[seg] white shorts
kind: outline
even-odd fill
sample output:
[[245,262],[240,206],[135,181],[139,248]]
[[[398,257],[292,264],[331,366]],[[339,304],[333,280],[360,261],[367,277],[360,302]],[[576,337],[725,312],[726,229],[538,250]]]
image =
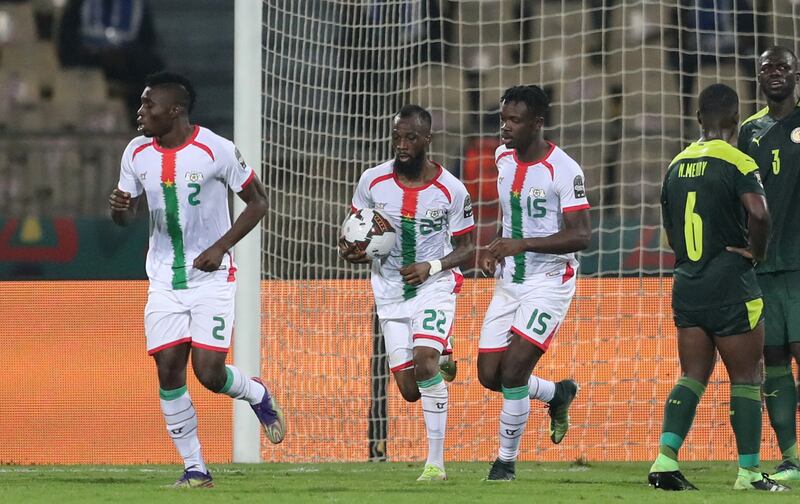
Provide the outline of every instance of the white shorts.
[[535,277],[526,279],[524,284],[515,284],[503,279],[497,281],[494,294],[484,319],[479,342],[479,353],[502,352],[510,345],[512,333],[530,342],[545,352],[549,346],[561,323],[565,318],[575,292],[575,278],[574,274],[569,278],[564,275],[542,274]]
[[152,355],[161,350],[183,343],[190,342],[191,346],[226,353],[230,347],[234,321],[234,302],[236,283],[220,283],[214,282],[183,290],[164,289],[151,287],[148,293],[144,321],[148,355]]
[[390,370],[394,372],[413,367],[413,349],[420,346],[433,348],[444,354],[452,352],[448,339],[452,331],[456,305],[456,294],[437,287],[419,290],[416,297],[402,302],[377,306],[377,312],[389,361]]

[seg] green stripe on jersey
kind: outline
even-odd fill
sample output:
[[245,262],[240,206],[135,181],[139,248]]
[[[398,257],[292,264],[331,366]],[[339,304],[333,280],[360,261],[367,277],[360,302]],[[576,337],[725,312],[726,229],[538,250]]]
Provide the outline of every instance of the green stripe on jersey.
[[[415,219],[417,207],[419,191],[409,190],[404,190],[401,205],[401,242],[402,264],[404,267],[416,263],[416,221]],[[407,300],[415,297],[417,292],[417,286],[408,284],[404,282],[403,289],[403,298]]]
[[180,224],[177,190],[175,182],[176,160],[176,153],[163,153],[162,158],[162,169],[161,180],[162,192],[164,197],[167,228],[173,250],[172,279],[172,286],[176,291],[188,288],[187,281],[185,256],[182,232]]
[[[511,239],[523,239],[523,210],[521,200],[521,195],[525,178],[527,174],[527,167],[523,166],[517,166],[511,188],[510,200],[511,214]],[[515,266],[512,278],[512,283],[523,283],[526,272],[526,263],[525,252],[514,256],[514,260]]]

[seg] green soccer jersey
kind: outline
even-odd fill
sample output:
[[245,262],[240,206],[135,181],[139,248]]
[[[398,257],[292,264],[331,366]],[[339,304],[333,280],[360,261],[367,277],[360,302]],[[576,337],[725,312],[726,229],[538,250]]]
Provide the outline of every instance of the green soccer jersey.
[[754,159],[758,165],[772,219],[772,232],[768,246],[766,259],[757,265],[757,274],[765,273],[800,270],[800,206],[797,200],[800,195],[800,107],[796,107],[793,113],[779,121],[770,117],[768,108],[763,109],[746,120],[740,128],[738,144],[739,149]]
[[664,226],[675,255],[672,308],[683,310],[702,310],[726,306],[756,298],[761,295],[751,261],[738,254],[726,251],[726,246],[747,247],[746,212],[739,198],[742,193],[764,193],[759,179],[757,166],[751,158],[722,140],[693,143],[673,159],[667,171],[662,188],[661,199]]

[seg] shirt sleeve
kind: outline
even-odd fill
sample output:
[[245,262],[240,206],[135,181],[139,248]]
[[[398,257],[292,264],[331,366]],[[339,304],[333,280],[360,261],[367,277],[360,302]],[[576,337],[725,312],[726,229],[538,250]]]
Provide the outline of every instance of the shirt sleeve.
[[255,177],[255,171],[248,165],[239,151],[232,142],[226,142],[220,152],[219,158],[216,162],[221,163],[221,172],[228,186],[236,193],[241,192]]
[[747,193],[755,193],[763,195],[765,194],[757,165],[753,159],[748,156],[744,156],[744,158],[737,163],[737,170],[733,171],[734,175],[734,185],[737,196]]
[[124,151],[121,159],[120,176],[118,184],[118,188],[123,191],[130,193],[132,198],[140,196],[143,191],[143,187],[140,180],[136,176],[132,161],[132,145],[129,145]]
[[459,182],[453,189],[452,201],[448,213],[448,225],[452,235],[456,236],[467,233],[475,228],[471,198],[465,187]]
[[585,178],[580,166],[576,163],[569,163],[555,169],[556,178],[555,185],[560,198],[562,213],[566,213],[590,208],[586,195],[585,188]]
[[373,201],[369,192],[369,177],[367,172],[364,172],[360,178],[353,196],[351,204],[351,210],[354,214],[358,210],[368,208],[372,208],[374,205]]

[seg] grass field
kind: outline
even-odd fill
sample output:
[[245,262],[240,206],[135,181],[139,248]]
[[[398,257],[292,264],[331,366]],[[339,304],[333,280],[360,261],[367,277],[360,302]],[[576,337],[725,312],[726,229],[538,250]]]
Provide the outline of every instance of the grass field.
[[594,463],[587,465],[518,463],[518,481],[489,483],[481,481],[488,471],[489,463],[452,463],[448,465],[449,482],[419,483],[414,481],[421,471],[421,464],[303,464],[211,465],[216,487],[212,489],[177,490],[160,488],[178,477],[180,469],[176,466],[0,466],[0,503],[53,503],[57,504],[132,503],[261,503],[415,503],[496,503],[509,504],[518,502],[569,503],[641,502],[719,503],[796,502],[800,489],[782,494],[767,494],[759,492],[736,492],[731,489],[736,469],[734,463],[697,462],[682,464],[683,473],[702,491],[678,493],[652,490],[645,482],[648,463]]

